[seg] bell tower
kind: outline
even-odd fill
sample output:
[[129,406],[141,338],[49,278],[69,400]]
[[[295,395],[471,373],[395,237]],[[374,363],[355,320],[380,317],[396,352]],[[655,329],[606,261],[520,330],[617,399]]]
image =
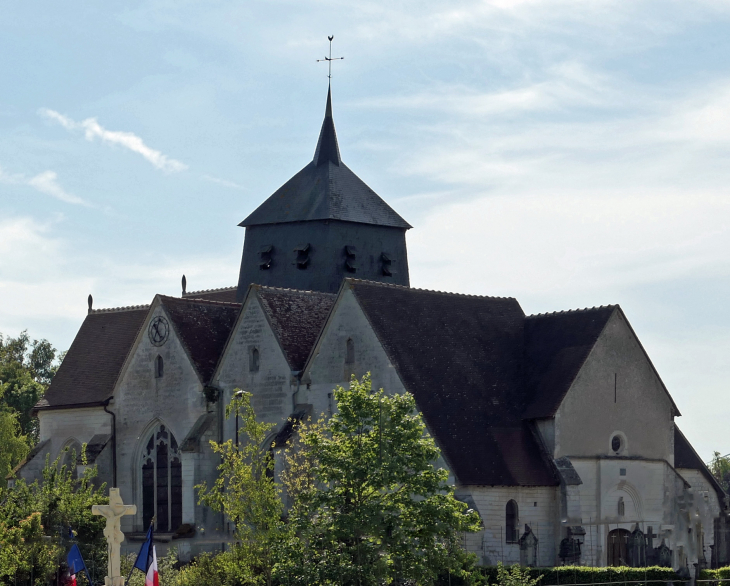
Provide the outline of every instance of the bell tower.
[[331,88],[328,88],[325,114],[313,160],[288,181],[239,224],[246,229],[238,286],[237,297],[241,301],[251,283],[277,287],[337,293],[343,278],[350,277],[409,286],[409,280],[405,232],[412,227],[342,162],[333,120]]

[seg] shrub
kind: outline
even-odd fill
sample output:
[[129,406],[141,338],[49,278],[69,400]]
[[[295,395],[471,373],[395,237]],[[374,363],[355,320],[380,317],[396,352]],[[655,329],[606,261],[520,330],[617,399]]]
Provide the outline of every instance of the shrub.
[[[643,568],[621,567],[607,567],[560,566],[551,568],[528,568],[524,571],[533,579],[543,576],[537,581],[538,586],[555,586],[559,585],[605,583],[644,582],[648,586],[666,586],[667,581],[682,581],[673,569],[655,566]],[[482,574],[487,580],[489,584],[501,584],[499,577],[499,566],[492,566],[480,568]]]

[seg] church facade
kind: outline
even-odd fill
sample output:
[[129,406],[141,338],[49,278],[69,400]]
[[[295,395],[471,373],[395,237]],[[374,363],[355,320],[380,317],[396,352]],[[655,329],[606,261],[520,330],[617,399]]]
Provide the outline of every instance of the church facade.
[[233,533],[225,517],[197,503],[195,485],[213,482],[219,462],[209,443],[235,438],[235,422],[224,418],[224,408],[238,388],[251,392],[257,416],[276,425],[265,447],[280,445],[292,432],[292,421],[335,412],[333,389],[371,371],[374,387],[413,394],[460,497],[481,515],[482,531],[464,536],[464,544],[485,566],[502,562],[539,566],[573,563],[588,565],[660,565],[689,570],[730,563],[727,531],[728,498],[674,421],[681,414],[619,305],[526,316],[516,299],[464,295],[410,288],[405,235],[410,226],[341,161],[329,94],[315,158],[240,224],[247,229],[237,287],[187,293],[177,297],[156,295],[150,305],[109,309],[91,308],[49,389],[34,410],[40,422],[40,442],[11,476],[36,479],[47,457],[69,459],[85,445],[89,464],[98,465],[99,479],[119,488],[124,501],[137,504],[137,515],[122,518],[127,550],[134,550],[152,521],[160,541],[175,544],[183,561],[203,551],[225,548]]

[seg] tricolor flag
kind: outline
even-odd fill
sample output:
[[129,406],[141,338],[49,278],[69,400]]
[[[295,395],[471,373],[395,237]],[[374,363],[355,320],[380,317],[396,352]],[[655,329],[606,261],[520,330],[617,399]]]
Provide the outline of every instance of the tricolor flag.
[[76,585],[75,576],[78,572],[83,571],[86,573],[89,584],[92,584],[89,574],[82,557],[78,545],[74,543],[67,556],[67,562],[69,569],[69,573],[73,575],[72,584]]
[[145,541],[142,545],[133,568],[137,568],[145,573],[145,586],[159,586],[159,579],[155,547],[153,544],[153,533],[152,526],[150,526]]

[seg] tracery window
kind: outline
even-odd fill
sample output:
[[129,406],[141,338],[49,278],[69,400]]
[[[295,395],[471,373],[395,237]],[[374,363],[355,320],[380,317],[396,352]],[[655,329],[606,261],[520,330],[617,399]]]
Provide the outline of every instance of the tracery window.
[[171,532],[176,530],[182,522],[182,466],[177,441],[164,424],[155,427],[143,452],[142,463],[142,481],[143,525],[145,529],[149,526],[151,519],[155,518],[155,531],[162,532]]
[[518,519],[518,506],[515,500],[509,500],[506,506],[506,542],[511,543],[518,542],[519,538]]

